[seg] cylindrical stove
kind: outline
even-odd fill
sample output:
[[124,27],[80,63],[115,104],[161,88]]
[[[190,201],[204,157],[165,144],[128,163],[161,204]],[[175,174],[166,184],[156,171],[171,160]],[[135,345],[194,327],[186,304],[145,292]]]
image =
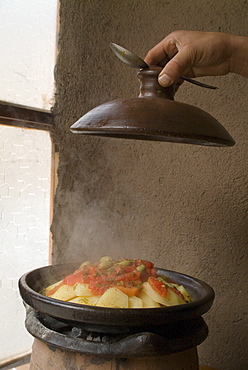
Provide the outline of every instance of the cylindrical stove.
[[31,357],[30,370],[53,370],[58,369],[83,370],[108,369],[149,370],[153,369],[160,370],[172,370],[187,369],[198,370],[198,359],[196,346],[202,342],[207,336],[208,330],[206,324],[202,318],[194,320],[177,326],[173,325],[166,328],[161,327],[159,331],[155,332],[142,332],[133,334],[109,333],[94,332],[71,326],[59,320],[38,312],[31,308],[26,306],[27,313],[26,326],[28,330],[35,338]]
[[120,370],[159,369],[168,370],[198,370],[197,346],[205,340],[208,334],[208,328],[202,316],[211,307],[214,297],[214,292],[206,283],[188,276],[171,271],[159,269],[159,272],[184,285],[195,301],[184,305],[160,308],[144,309],[122,309],[95,307],[60,301],[44,296],[39,292],[48,284],[58,280],[70,271],[74,271],[74,266],[56,265],[41,268],[26,274],[21,278],[19,283],[20,291],[26,307],[26,329],[35,337],[31,358],[30,370],[59,370],[63,369],[78,370],[112,369]]
[[39,370],[43,369],[50,370],[60,370],[64,369],[77,370],[127,370],[177,370],[181,369],[188,370],[199,370],[197,351],[195,348],[175,354],[155,357],[143,358],[108,358],[96,356],[85,355],[63,351],[56,349],[54,350],[42,342],[36,339],[34,342],[30,366],[30,370]]

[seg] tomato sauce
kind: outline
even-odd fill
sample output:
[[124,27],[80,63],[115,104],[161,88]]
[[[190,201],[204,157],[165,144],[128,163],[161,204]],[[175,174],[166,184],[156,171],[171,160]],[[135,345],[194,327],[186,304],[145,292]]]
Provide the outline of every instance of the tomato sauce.
[[151,277],[157,277],[157,271],[154,267],[153,263],[149,261],[137,259],[128,260],[128,265],[122,265],[122,262],[127,260],[120,260],[116,262],[110,267],[106,269],[100,268],[100,264],[88,264],[77,270],[73,274],[66,276],[60,284],[46,294],[49,296],[55,293],[58,288],[62,285],[74,285],[77,283],[84,283],[89,284],[90,289],[94,295],[102,295],[108,288],[113,287],[119,288],[129,296],[138,295],[142,289],[142,283],[146,281]]

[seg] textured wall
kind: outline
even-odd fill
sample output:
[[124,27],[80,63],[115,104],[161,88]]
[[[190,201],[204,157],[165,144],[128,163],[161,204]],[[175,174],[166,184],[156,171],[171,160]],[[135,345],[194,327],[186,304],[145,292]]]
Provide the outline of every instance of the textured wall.
[[215,303],[210,312],[204,316],[209,326],[210,332],[208,339],[199,346],[200,361],[222,370],[247,369],[247,294],[247,241],[248,237],[247,218],[247,103],[248,87],[247,80],[239,76],[209,77],[201,80],[219,86],[218,90],[210,91],[184,83],[175,99],[195,105],[207,111],[219,120],[236,140],[234,148],[209,148],[178,144],[135,141],[79,136],[70,133],[69,127],[81,116],[96,105],[119,97],[136,96],[138,92],[137,72],[121,63],[110,51],[109,42],[116,42],[132,50],[143,57],[152,46],[173,30],[182,29],[226,32],[244,35],[248,32],[247,17],[248,5],[246,0],[195,1],[135,0],[83,0],[62,1],[60,7],[60,25],[59,52],[56,74],[57,91],[55,109],[56,129],[60,150],[58,174],[59,183],[55,200],[55,209],[52,229],[54,241],[54,262],[73,260],[95,259],[106,254],[116,257],[138,257],[152,260],[159,266],[192,275],[209,283],[216,291]]

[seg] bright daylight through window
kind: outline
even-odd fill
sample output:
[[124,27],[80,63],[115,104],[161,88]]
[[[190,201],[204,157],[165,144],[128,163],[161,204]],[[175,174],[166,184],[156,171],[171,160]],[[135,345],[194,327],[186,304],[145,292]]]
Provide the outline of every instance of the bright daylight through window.
[[[0,259],[0,366],[12,360],[30,353],[33,340],[24,327],[25,311],[18,289],[18,281],[21,275],[31,270],[49,264],[49,241],[51,189],[52,144],[49,131],[22,128],[5,125],[0,121]],[[42,110],[49,111],[53,104],[54,88],[54,79],[53,75],[56,51],[57,0],[9,0],[0,2],[0,101]]]

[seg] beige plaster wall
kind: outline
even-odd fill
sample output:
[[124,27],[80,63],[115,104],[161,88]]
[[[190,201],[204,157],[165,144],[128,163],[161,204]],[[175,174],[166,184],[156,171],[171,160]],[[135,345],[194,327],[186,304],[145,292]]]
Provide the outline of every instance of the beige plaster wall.
[[181,29],[228,32],[247,36],[248,28],[247,15],[248,5],[246,0],[186,0],[69,0],[62,0],[60,6],[60,21],[59,52],[56,73],[57,90],[55,107],[56,133],[60,151],[60,160],[58,170],[58,182],[52,228],[54,245],[53,259],[55,263],[73,260],[97,259],[106,254],[115,258],[128,257],[144,258],[155,262],[157,266],[171,269],[197,277],[207,282],[215,289],[216,297],[213,308],[204,317],[209,326],[209,337],[199,348],[200,362],[224,370],[247,369],[247,242],[248,238],[247,217],[247,171],[248,111],[247,107],[248,81],[240,76],[208,77],[201,80],[219,86],[217,91],[210,91],[184,83],[175,99],[195,105],[207,111],[219,120],[236,140],[234,148],[210,148],[179,144],[145,142],[80,136],[70,133],[69,127],[88,110],[106,101],[122,97],[137,96],[138,90],[136,71],[121,63],[110,51],[109,42],[116,42],[132,50],[143,57],[152,46],[173,30]]

